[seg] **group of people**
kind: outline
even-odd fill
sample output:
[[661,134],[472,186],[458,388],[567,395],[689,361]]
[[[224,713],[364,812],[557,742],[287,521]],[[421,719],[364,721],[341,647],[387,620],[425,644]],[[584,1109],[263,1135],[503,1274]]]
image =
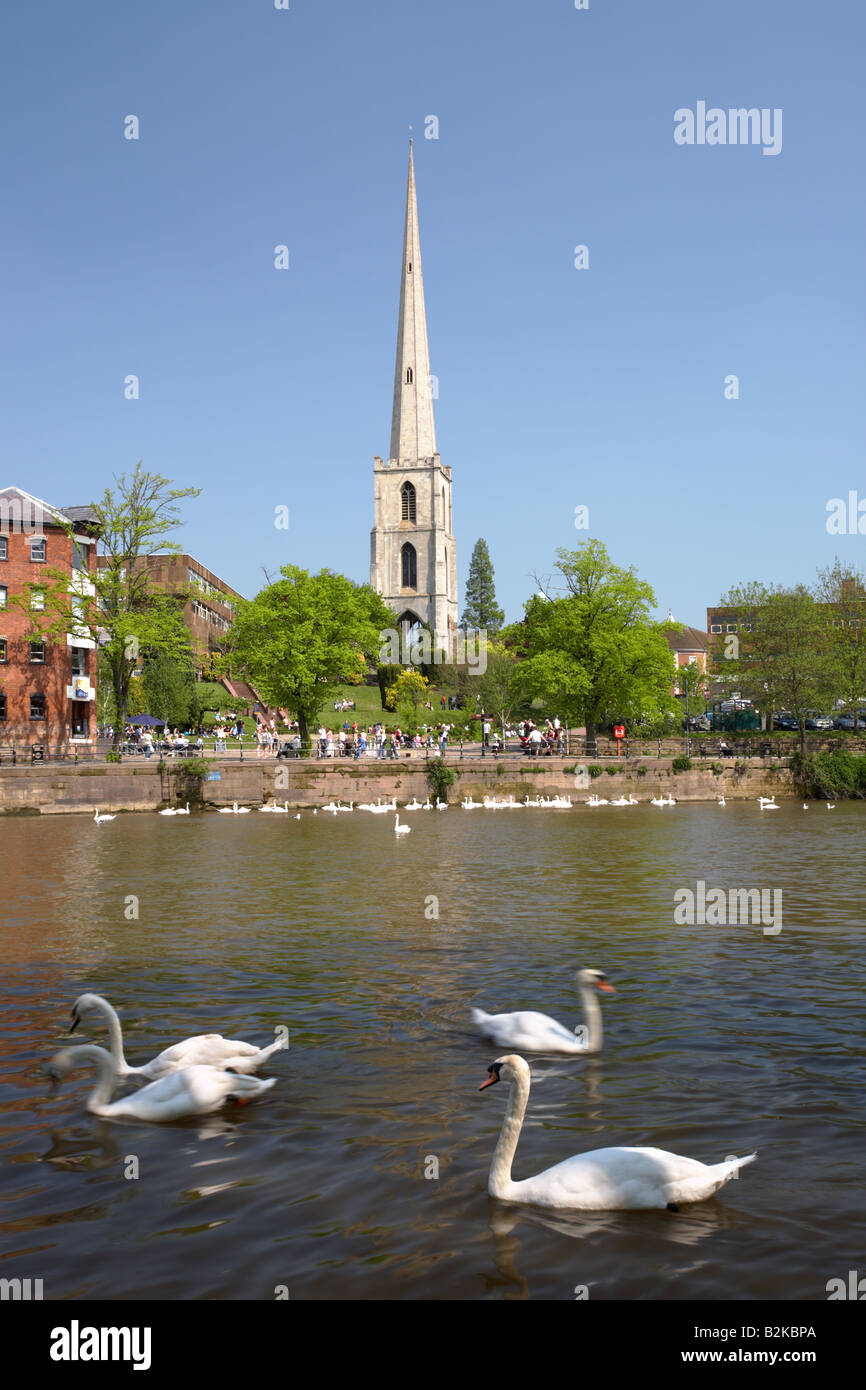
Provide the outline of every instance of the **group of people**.
[[155,737],[153,730],[147,727],[128,725],[125,731],[126,742],[132,751],[141,750],[146,758],[150,758],[156,752],[184,756],[191,750],[196,753],[201,753],[204,748],[204,740],[200,732],[193,742],[191,732],[183,732],[177,728],[172,730],[167,725],[162,734]]
[[540,728],[532,719],[522,720],[518,726],[518,734],[522,751],[533,757],[544,756],[562,755],[564,751],[564,733],[558,715],[551,721],[548,717],[544,723],[544,727]]

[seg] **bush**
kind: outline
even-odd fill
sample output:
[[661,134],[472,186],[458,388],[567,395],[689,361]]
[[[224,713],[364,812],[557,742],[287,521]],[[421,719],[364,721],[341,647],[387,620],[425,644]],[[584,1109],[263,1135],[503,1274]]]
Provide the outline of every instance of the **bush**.
[[106,762],[115,763],[121,763],[121,756],[120,752],[110,751],[105,754]]
[[858,756],[846,751],[807,754],[804,758],[798,751],[793,757],[791,763],[795,784],[802,795],[822,799],[854,797],[859,799],[866,798],[866,756]]
[[426,778],[430,791],[437,800],[443,800],[447,802],[447,789],[454,783],[455,777],[454,770],[448,767],[438,758],[434,758],[429,762],[426,772]]
[[606,774],[612,776],[616,776],[619,771],[619,767],[608,765],[605,769]]
[[687,772],[691,770],[693,765],[691,758],[686,755],[679,755],[672,760],[672,770],[674,773]]
[[604,769],[598,765],[590,765],[587,769],[588,773],[591,778],[596,778],[602,775]]
[[647,775],[647,769],[643,766],[639,766],[636,770],[637,776],[641,777]]
[[723,765],[718,762],[713,762],[710,766],[712,773],[716,776],[720,776],[723,771]]

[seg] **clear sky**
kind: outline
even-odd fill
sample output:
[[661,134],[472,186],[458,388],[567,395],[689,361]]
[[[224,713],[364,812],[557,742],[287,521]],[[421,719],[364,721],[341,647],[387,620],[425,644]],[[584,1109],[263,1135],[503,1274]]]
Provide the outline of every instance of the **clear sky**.
[[[203,493],[185,506],[184,548],[246,595],[286,561],[368,579],[374,455],[388,450],[409,127],[413,128],[439,452],[452,471],[461,592],[474,540],[487,538],[507,618],[519,618],[535,572],[550,575],[556,549],[592,535],[654,586],[660,611],[700,626],[722,590],[747,578],[806,583],[835,555],[866,564],[866,537],[826,534],[827,500],[866,489],[864,458],[864,137],[866,9],[854,0],[595,0],[582,12],[569,0],[294,0],[281,12],[268,0],[98,0],[82,5],[46,0],[6,10],[0,23],[3,188],[0,485],[16,484],[59,505],[86,503],[137,461]],[[782,149],[674,143],[675,110],[706,106],[782,108]],[[140,400],[123,399],[126,375],[140,376]],[[275,245],[289,246],[290,269],[274,269]],[[124,140],[125,116],[140,118],[140,139]],[[589,269],[574,269],[577,244],[589,246]],[[724,399],[727,375],[739,376],[739,400]],[[274,528],[277,506],[290,507],[290,529]],[[578,505],[589,507],[589,531],[574,529]]]

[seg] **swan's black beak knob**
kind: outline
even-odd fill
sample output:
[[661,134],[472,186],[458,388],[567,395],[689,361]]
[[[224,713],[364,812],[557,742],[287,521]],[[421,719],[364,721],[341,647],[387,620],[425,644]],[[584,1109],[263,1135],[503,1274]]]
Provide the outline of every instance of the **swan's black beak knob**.
[[479,1092],[500,1081],[500,1071],[501,1063],[494,1063],[488,1069],[489,1079],[479,1087]]

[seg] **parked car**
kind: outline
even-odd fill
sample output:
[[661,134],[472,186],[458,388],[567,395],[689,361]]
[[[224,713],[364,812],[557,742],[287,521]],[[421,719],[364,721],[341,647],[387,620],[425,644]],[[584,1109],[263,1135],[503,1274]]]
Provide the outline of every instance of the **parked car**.
[[855,726],[855,720],[853,715],[842,715],[833,721],[835,728],[841,730],[853,730]]
[[795,731],[799,730],[799,722],[790,712],[780,712],[774,715],[773,722],[773,729],[787,731]]
[[809,730],[827,730],[834,728],[834,720],[830,717],[817,714],[809,714],[806,719],[806,728]]

